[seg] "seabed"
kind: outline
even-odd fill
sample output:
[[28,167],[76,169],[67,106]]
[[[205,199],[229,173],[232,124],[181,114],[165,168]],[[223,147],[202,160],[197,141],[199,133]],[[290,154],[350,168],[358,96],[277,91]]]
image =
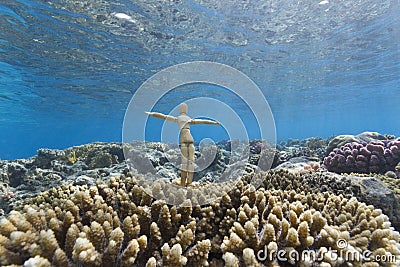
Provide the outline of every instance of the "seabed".
[[[389,266],[398,266],[400,262],[400,201],[399,197],[400,165],[400,140],[393,136],[367,132],[354,136],[338,136],[325,139],[288,140],[264,150],[256,139],[250,143],[248,161],[243,173],[227,186],[227,181],[212,180],[228,168],[230,155],[225,142],[217,146],[217,152],[210,165],[195,174],[195,181],[190,188],[180,187],[179,170],[167,159],[175,157],[176,150],[163,143],[151,143],[149,150],[141,152],[150,160],[161,179],[150,182],[156,185],[147,190],[141,174],[128,166],[124,158],[123,145],[119,143],[92,143],[60,150],[40,149],[35,157],[27,159],[1,161],[0,175],[1,179],[0,262],[2,266]],[[259,161],[269,148],[274,150],[271,169],[264,171],[258,169]],[[187,192],[179,197],[172,187]],[[197,150],[196,158],[201,158],[205,152]],[[171,199],[180,203],[171,205]]]

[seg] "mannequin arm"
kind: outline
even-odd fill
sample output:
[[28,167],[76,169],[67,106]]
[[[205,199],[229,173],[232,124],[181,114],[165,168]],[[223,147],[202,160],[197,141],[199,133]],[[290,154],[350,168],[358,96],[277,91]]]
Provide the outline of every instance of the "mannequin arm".
[[208,120],[202,119],[192,119],[190,122],[190,124],[210,124],[219,126],[220,124],[219,122],[215,121]]
[[155,117],[161,119],[166,120],[172,122],[177,122],[177,118],[173,116],[166,115],[161,113],[155,112],[145,112],[147,115]]

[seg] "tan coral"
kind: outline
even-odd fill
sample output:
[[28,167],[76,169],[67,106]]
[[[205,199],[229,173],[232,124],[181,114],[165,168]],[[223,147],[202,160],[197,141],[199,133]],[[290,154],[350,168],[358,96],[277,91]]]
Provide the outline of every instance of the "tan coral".
[[132,266],[135,262],[137,255],[139,252],[140,251],[140,247],[138,242],[135,238],[128,243],[128,245],[121,255],[121,264],[123,267],[127,267]]
[[225,267],[239,267],[239,261],[237,257],[232,253],[230,252],[226,252],[222,257],[225,262]]
[[52,263],[56,266],[63,267],[68,267],[69,265],[68,257],[67,256],[64,251],[61,248],[57,248],[52,259]]
[[153,257],[151,257],[147,262],[145,266],[146,267],[155,267],[157,266],[157,262],[155,258]]
[[96,251],[94,246],[93,245],[87,238],[83,237],[79,237],[76,241],[74,247],[73,246],[72,259],[76,262],[84,265],[93,266],[98,266],[102,263],[101,255]]
[[263,266],[262,264],[258,262],[253,250],[254,249],[249,248],[245,248],[243,251],[243,260],[246,267],[259,267]]
[[45,230],[40,231],[39,238],[39,242],[41,249],[42,253],[40,254],[42,255],[49,260],[52,260],[56,250],[59,249],[58,243],[53,231],[49,229],[50,230],[45,231]]
[[[280,262],[276,253],[271,253],[271,259],[259,260],[256,254],[265,248],[269,251],[283,250],[292,253],[320,251],[329,247],[337,248],[337,240],[344,239],[348,244],[348,251],[358,251],[369,249],[376,255],[393,255],[399,259],[400,253],[400,234],[392,229],[388,217],[380,210],[360,202],[355,198],[348,198],[330,193],[318,193],[315,188],[308,188],[306,183],[301,183],[298,176],[281,171],[272,171],[268,173],[245,175],[230,192],[211,204],[201,207],[189,205],[199,200],[185,201],[189,206],[172,206],[163,201],[153,201],[141,188],[142,181],[130,173],[111,179],[109,185],[100,181],[94,186],[62,186],[41,194],[38,198],[29,200],[16,211],[12,211],[8,217],[0,220],[0,265],[21,265],[37,256],[47,260],[51,265],[65,266],[69,265],[108,266],[118,265],[157,266],[221,266],[225,265],[238,266],[278,266]],[[248,184],[253,175],[263,179],[262,184],[268,186],[256,190]],[[328,254],[320,266],[343,264]],[[302,261],[290,263],[309,267],[316,263],[309,257]],[[292,190],[280,190],[278,180],[286,187],[290,183]],[[362,266],[356,260],[342,263],[354,266]],[[289,179],[297,179],[298,183],[292,183]]]
[[182,249],[179,243],[172,246],[172,248],[171,249],[167,243],[165,243],[162,247],[161,249],[162,253],[162,266],[171,267],[180,267],[186,265],[187,261],[187,258],[182,255]]
[[188,230],[185,226],[181,225],[177,234],[175,241],[172,242],[175,243],[175,242],[180,244],[183,250],[186,250],[193,242],[195,237],[192,229],[188,228]]
[[51,265],[49,261],[45,258],[41,257],[37,255],[38,256],[33,257],[24,262],[24,267],[50,267]]
[[137,214],[133,214],[132,216],[127,216],[123,221],[123,232],[124,230],[126,240],[131,240],[138,237],[138,236],[140,232],[140,225],[139,223]]
[[120,229],[122,228],[117,227],[111,232],[107,248],[105,252],[105,260],[108,262],[116,262],[116,260],[119,255],[119,253],[121,249],[123,240],[124,240],[124,232]]
[[185,254],[188,260],[187,264],[189,265],[187,266],[207,266],[208,264],[208,255],[211,249],[211,244],[210,240],[206,239],[207,240],[198,241],[196,245],[195,245],[186,253]]
[[17,230],[17,229],[14,224],[13,224],[6,218],[1,218],[0,223],[0,234],[7,237],[13,232]]
[[106,241],[105,233],[102,225],[95,221],[93,221],[90,226],[89,235],[88,234],[89,239],[95,247],[97,251],[103,251]]

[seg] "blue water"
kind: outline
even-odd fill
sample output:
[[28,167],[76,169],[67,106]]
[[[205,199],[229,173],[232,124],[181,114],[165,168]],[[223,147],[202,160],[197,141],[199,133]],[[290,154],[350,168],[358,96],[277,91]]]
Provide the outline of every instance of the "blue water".
[[[0,159],[11,159],[33,156],[40,147],[61,148],[96,141],[120,141],[125,110],[133,94],[147,78],[166,67],[179,63],[197,60],[214,61],[232,66],[250,77],[261,89],[273,112],[278,140],[290,138],[325,137],[341,134],[356,134],[363,131],[376,131],[400,136],[400,15],[399,1],[348,0],[324,2],[307,0],[251,1],[224,0],[124,1],[76,0],[34,1],[0,1]],[[156,111],[168,111],[200,89],[189,88],[179,91],[155,107]],[[215,139],[227,137],[224,131],[203,127],[193,129],[195,137],[210,135]],[[246,120],[250,118],[239,102],[222,94],[222,98]],[[131,19],[118,18],[117,13],[127,14]]]

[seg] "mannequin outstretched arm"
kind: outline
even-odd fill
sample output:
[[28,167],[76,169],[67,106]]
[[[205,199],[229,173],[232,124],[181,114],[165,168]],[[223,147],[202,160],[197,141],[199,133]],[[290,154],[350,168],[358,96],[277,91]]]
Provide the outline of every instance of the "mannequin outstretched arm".
[[210,124],[219,126],[221,124],[217,121],[215,121],[203,119],[192,119],[191,121],[190,119],[190,124]]
[[166,120],[172,122],[177,122],[177,118],[173,116],[167,115],[161,113],[155,112],[145,112],[147,115],[155,117],[161,119]]

